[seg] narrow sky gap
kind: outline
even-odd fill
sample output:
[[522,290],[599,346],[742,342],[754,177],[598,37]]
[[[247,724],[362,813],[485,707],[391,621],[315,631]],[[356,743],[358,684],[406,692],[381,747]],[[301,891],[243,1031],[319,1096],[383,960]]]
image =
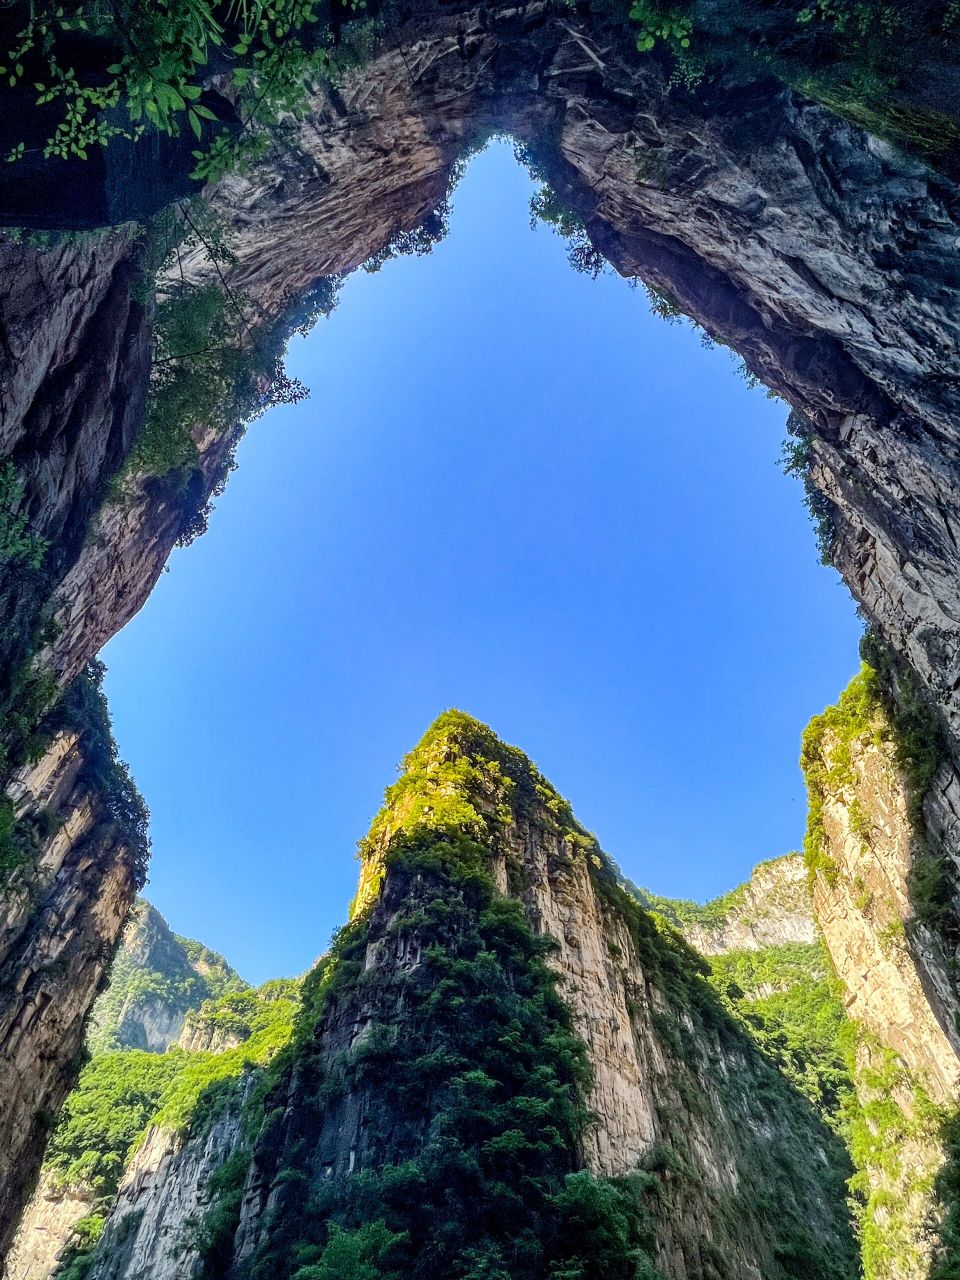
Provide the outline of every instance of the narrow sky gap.
[[592,282],[569,269],[564,245],[548,228],[529,229],[530,181],[501,143],[473,161],[455,196],[450,235],[428,258],[398,260],[347,281],[337,313],[291,347],[288,368],[313,389],[308,403],[274,411],[251,428],[207,536],[174,560],[145,609],[104,651],[117,738],[153,813],[154,857],[148,894],[178,931],[202,937],[253,980],[304,970],[342,919],[357,875],[353,853],[401,756],[443,708],[459,705],[529,752],[632,878],[662,893],[706,899],[742,880],[755,862],[799,845],[806,807],[796,759],[805,721],[836,696],[856,667],[859,623],[838,575],[820,567],[798,485],[778,469],[786,407],[745,386],[728,351],[704,349],[687,324],[668,325],[649,313],[643,294],[612,275]]

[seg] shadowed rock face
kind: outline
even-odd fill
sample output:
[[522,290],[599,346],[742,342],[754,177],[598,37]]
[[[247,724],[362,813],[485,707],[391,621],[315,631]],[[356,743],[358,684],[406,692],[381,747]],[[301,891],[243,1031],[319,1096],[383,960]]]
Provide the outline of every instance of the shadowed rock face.
[[[231,287],[248,295],[256,318],[265,322],[322,276],[351,270],[382,248],[397,231],[418,225],[443,200],[458,155],[494,131],[508,131],[533,144],[560,196],[583,217],[592,237],[618,270],[662,288],[714,335],[737,348],[755,373],[802,411],[812,430],[815,480],[836,506],[836,560],[857,598],[938,696],[956,732],[960,727],[958,649],[956,448],[960,391],[959,192],[949,183],[774,83],[717,83],[692,95],[669,85],[658,61],[629,52],[629,41],[597,22],[536,4],[496,11],[430,12],[393,31],[380,55],[340,88],[317,94],[308,120],[250,177],[224,180],[212,200],[235,232]],[[166,510],[175,503],[155,480],[140,509],[102,513],[94,545],[84,549],[62,590],[67,631],[54,648],[57,669],[69,673],[141,604],[180,525]],[[53,352],[30,391],[4,406],[4,433],[14,449],[22,448],[71,354]],[[49,332],[44,315],[12,316],[27,356]],[[67,477],[55,462],[29,487],[61,506]],[[139,348],[105,379],[115,387],[122,372],[141,393],[146,373]],[[7,279],[18,278],[17,252],[32,271],[35,251],[10,248]],[[184,263],[195,276],[209,269],[197,250]],[[90,261],[88,277],[98,281],[109,267]],[[207,441],[204,456],[222,452],[223,441]],[[147,552],[124,564],[130,542]],[[57,279],[61,296],[70,295],[70,280]]]
[[[960,194],[954,185],[773,82],[718,81],[692,94],[669,86],[669,71],[602,20],[539,3],[493,10],[447,6],[423,11],[389,31],[372,62],[337,89],[318,91],[307,120],[250,176],[226,179],[210,196],[236,234],[229,286],[251,297],[251,323],[269,322],[320,277],[351,270],[441,205],[459,155],[496,130],[511,132],[534,147],[552,184],[617,270],[664,291],[716,337],[740,350],[750,368],[801,413],[811,435],[812,479],[832,505],[836,565],[880,632],[912,664],[942,710],[956,746],[960,732],[960,526],[957,477],[960,392]],[[7,688],[45,609],[60,623],[44,659],[64,684],[144,603],[182,529],[221,474],[232,437],[202,438],[198,470],[183,490],[163,478],[141,477],[125,505],[101,505],[107,482],[125,457],[141,421],[150,370],[150,308],[137,300],[141,273],[134,239],[120,231],[102,242],[42,252],[25,244],[0,243],[0,439],[24,480],[24,510],[51,547],[43,579],[6,576],[0,598],[9,626],[0,647],[0,685]],[[957,787],[946,781],[928,821],[952,855]],[[78,872],[71,889],[78,912],[100,911],[103,886]],[[15,1021],[25,1009],[18,974],[10,973],[7,1015]],[[183,264],[195,278],[210,268],[196,251]],[[92,1000],[90,983],[56,999]],[[33,1115],[49,1103],[38,1091]]]
[[4,884],[0,917],[0,1252],[1,1258],[33,1184],[54,1119],[79,1071],[86,1016],[98,992],[134,898],[137,877],[134,853],[121,837],[99,794],[91,788],[84,772],[85,736],[66,730],[57,735],[42,762],[15,775],[10,788],[20,814],[47,812],[55,818],[52,831],[39,843],[34,864],[15,872]]

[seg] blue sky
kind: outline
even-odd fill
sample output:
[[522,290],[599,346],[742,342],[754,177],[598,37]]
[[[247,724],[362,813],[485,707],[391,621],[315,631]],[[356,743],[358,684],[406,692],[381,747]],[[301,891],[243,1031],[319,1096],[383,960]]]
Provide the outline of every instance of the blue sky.
[[337,312],[291,346],[287,367],[313,390],[305,404],[275,410],[251,427],[207,535],[174,557],[146,607],[104,651],[116,736],[152,812],[153,864],[147,893],[176,929],[220,949],[250,981],[304,970],[342,920],[356,880],[355,850],[401,757],[442,709],[461,706],[529,753],[632,879],[664,894],[707,899],[741,881],[757,861],[799,846],[806,807],[797,761],[803,725],[841,690],[857,666],[858,620],[838,575],[820,566],[798,484],[778,468],[786,408],[741,381],[728,351],[706,349],[687,324],[668,325],[650,313],[643,293],[610,274],[594,281],[570,270],[563,242],[547,227],[529,227],[530,180],[501,143],[474,160],[455,195],[449,236],[426,258],[402,258],[346,281]]

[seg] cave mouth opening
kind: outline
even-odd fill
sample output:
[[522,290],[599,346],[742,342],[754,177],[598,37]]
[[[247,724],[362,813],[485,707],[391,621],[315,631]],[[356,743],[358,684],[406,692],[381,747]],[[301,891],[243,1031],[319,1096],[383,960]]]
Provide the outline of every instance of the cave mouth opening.
[[[667,358],[638,378],[643,339],[614,351],[609,384],[594,383],[594,400],[572,425],[582,432],[556,430],[562,411],[577,405],[553,367],[527,380],[549,404],[551,432],[473,433],[488,448],[451,455],[435,443],[390,460],[379,436],[379,488],[370,482],[356,501],[321,505],[316,469],[276,450],[287,470],[273,473],[281,499],[261,504],[249,528],[243,578],[235,578],[231,594],[247,608],[216,634],[183,625],[189,611],[165,635],[167,646],[181,633],[195,657],[166,681],[146,648],[137,673],[140,723],[155,689],[176,715],[174,731],[161,743],[180,772],[202,780],[190,823],[157,846],[156,873],[182,848],[190,864],[189,900],[203,909],[198,927],[170,909],[176,925],[211,938],[214,915],[255,922],[262,935],[277,890],[275,918],[289,936],[317,937],[325,928],[309,908],[311,859],[318,893],[330,891],[318,847],[350,847],[374,804],[383,762],[362,770],[357,747],[377,738],[390,762],[444,702],[411,657],[477,654],[479,622],[500,624],[483,648],[500,700],[448,695],[531,750],[584,815],[610,813],[607,798],[578,781],[584,764],[622,766],[616,791],[652,786],[657,764],[689,783],[665,808],[670,838],[702,815],[715,845],[721,807],[690,804],[689,777],[708,761],[721,790],[753,799],[764,787],[760,764],[741,750],[748,710],[770,723],[813,669],[811,644],[825,640],[814,608],[785,629],[795,661],[763,685],[772,655],[788,648],[770,640],[745,677],[723,656],[723,606],[768,554],[774,560],[768,584],[753,583],[735,631],[760,633],[790,569],[740,493],[753,442],[734,448],[734,428],[749,431],[746,401],[681,459],[685,480],[702,469],[703,492],[723,497],[723,520],[703,526],[691,557],[687,593],[698,607],[657,637],[657,621],[668,617],[666,562],[675,573],[678,540],[703,513],[689,496],[684,503],[654,469],[649,427],[640,459],[627,467],[629,432],[612,433],[598,450],[597,385],[607,394],[617,370],[629,369],[623,421],[632,421],[639,400],[651,414],[657,378],[674,369],[673,403],[650,426],[662,428],[699,382]],[[647,280],[667,312],[677,306],[742,353],[755,373],[802,411],[813,458],[808,475],[837,513],[836,564],[878,629],[936,693],[949,716],[957,685],[946,686],[955,646],[955,408],[947,364],[960,345],[930,335],[955,333],[952,255],[956,219],[947,183],[795,94],[738,77],[709,86],[709,103],[668,83],[662,60],[621,60],[582,11],[529,6],[477,16],[447,10],[424,21],[416,12],[402,37],[377,57],[359,93],[321,93],[305,126],[307,165],[229,182],[227,191],[243,242],[233,264],[220,266],[231,289],[263,287],[264,307],[280,307],[288,287],[347,272],[378,250],[393,228],[414,226],[437,207],[463,142],[509,115],[522,137],[550,135],[545,167],[560,214],[572,211],[591,243],[625,275]],[[13,1100],[0,1120],[0,1163],[16,1176],[0,1179],[0,1222],[6,1229],[80,1052],[84,1013],[104,972],[132,891],[117,841],[91,864],[79,842],[64,859],[65,873],[39,885],[6,970],[19,981],[0,1033],[26,1026],[21,1010],[44,1010],[27,1028],[37,1069],[30,1078],[2,1063],[4,1096]],[[170,454],[79,551],[65,579],[65,629],[51,641],[65,684],[152,589],[180,527],[177,494],[162,480]],[[111,315],[82,313],[77,333],[125,336],[109,348],[117,374],[110,408],[135,405],[149,376],[149,332],[124,292],[135,272],[122,246],[99,245],[91,278],[110,278]],[[556,538],[531,539],[534,556],[520,570],[515,536],[504,551],[496,539],[517,527],[516,506],[504,518],[493,499],[511,491],[511,478],[531,478],[521,497],[554,514],[533,532],[553,534],[565,520],[579,540],[611,528],[619,551],[629,545],[653,550],[639,579],[607,550],[574,573],[564,563],[544,574]],[[283,579],[301,570],[298,553],[325,518],[367,533],[366,558],[352,553],[351,596],[334,592],[338,566],[327,562],[314,616],[283,606]],[[364,639],[388,635],[394,686],[399,673],[427,710],[413,717],[390,705],[389,681],[334,734],[317,729],[330,723],[347,658],[370,675]],[[567,332],[550,342],[566,355],[564,379],[590,349],[579,301],[573,324],[559,300],[550,298],[509,352],[526,371],[533,333],[567,314]],[[318,778],[335,791],[338,767],[371,779],[362,819],[336,834]],[[95,391],[104,372],[71,357],[69,378],[53,377],[43,420],[76,422],[80,435],[93,419],[57,397],[73,387]],[[552,697],[565,676],[574,693],[617,652],[617,721],[598,715],[599,703]],[[224,743],[204,739],[198,709],[213,722],[214,687],[195,658],[209,651],[229,677],[222,720],[242,758],[231,762]],[[390,485],[413,506],[414,479],[444,479],[421,488],[415,510],[428,515],[420,556],[404,555],[409,527],[396,517],[374,540],[376,524],[396,510]],[[275,704],[296,711],[287,719],[241,719],[265,670],[293,675],[283,690],[270,678]],[[234,481],[208,538],[192,553],[198,573],[258,469],[246,465]],[[31,501],[48,469],[28,429],[36,422],[29,396],[18,451]],[[653,637],[687,682],[662,679],[663,665],[624,660],[616,641]],[[718,529],[742,534],[738,570],[708,592],[707,557],[725,550]],[[286,867],[278,855],[277,829],[292,830],[290,796],[309,796],[296,843],[304,858]],[[204,452],[189,482],[201,503],[224,456]],[[377,349],[380,361],[405,350],[398,337],[414,330],[409,306]],[[263,533],[265,513],[272,522],[309,512],[279,549]],[[455,582],[468,625],[453,627],[437,583]],[[812,705],[790,716],[789,757],[797,729],[844,681],[850,665]],[[42,297],[54,316],[70,312],[45,278],[20,293]],[[457,518],[485,504],[455,556],[448,533]],[[104,471],[121,457],[134,411],[107,442]],[[96,483],[67,512],[74,535],[92,511]],[[265,655],[242,622],[261,614],[273,624]],[[85,927],[64,941],[58,923],[79,906],[91,907]],[[530,617],[523,632],[517,607],[506,616],[484,599],[488,587],[496,603],[518,596]],[[120,724],[122,744],[160,815],[160,805]],[[623,746],[653,725],[643,757],[631,761]],[[348,656],[337,663],[318,641],[329,627]],[[430,414],[419,400],[421,417],[453,434],[448,407]],[[640,804],[622,815],[630,842],[638,839]],[[646,482],[613,502],[611,478]],[[639,538],[620,517],[655,516]],[[388,565],[387,590],[359,571]],[[605,826],[603,842],[622,857],[625,841]],[[583,518],[588,482],[602,519]],[[380,405],[379,423],[396,427],[396,404]],[[416,625],[404,632],[398,603],[411,604]],[[705,732],[704,703],[727,713]],[[803,519],[795,493],[778,509]],[[478,378],[460,397],[482,405]],[[922,271],[890,272],[890,263],[912,260]],[[36,963],[44,946],[56,948],[54,965]],[[424,586],[410,567],[427,564],[432,580]],[[218,847],[208,838],[219,825],[230,841]],[[264,572],[253,551],[276,551]],[[242,794],[223,786],[228,775],[242,780]],[[243,447],[252,452],[265,432],[252,432]],[[437,368],[423,369],[421,387],[436,380]],[[678,757],[665,750],[667,737],[684,748]],[[464,369],[464,350],[443,367]],[[353,382],[375,381],[367,376],[372,354]],[[604,485],[591,469],[610,464]],[[552,704],[564,713],[551,721],[544,712]]]
[[[808,519],[778,458],[787,409],[744,380],[730,354],[608,269],[599,276],[582,231],[501,136],[476,154],[458,180],[444,236],[410,236],[340,283],[337,309],[291,343],[288,373],[311,388],[310,400],[274,409],[250,429],[208,534],[176,557],[142,614],[106,647],[107,687],[119,745],[153,811],[152,899],[181,932],[201,937],[255,978],[300,971],[340,920],[354,889],[353,849],[399,756],[445,706],[461,706],[528,750],[595,824],[632,879],[673,896],[708,899],[748,876],[754,863],[800,846],[805,792],[795,764],[802,725],[842,688],[855,664],[857,625],[850,602],[818,564]],[[711,762],[696,780],[697,805],[688,805],[690,752]],[[287,790],[280,832],[271,798]],[[271,850],[271,876],[263,878],[262,850]]]

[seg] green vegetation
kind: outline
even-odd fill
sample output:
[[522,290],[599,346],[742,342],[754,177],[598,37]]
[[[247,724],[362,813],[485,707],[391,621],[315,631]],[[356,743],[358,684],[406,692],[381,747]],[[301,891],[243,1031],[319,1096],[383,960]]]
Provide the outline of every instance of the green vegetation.
[[848,1061],[857,1083],[859,1102],[847,1111],[847,1138],[857,1172],[849,1185],[860,1206],[860,1235],[865,1280],[886,1280],[891,1274],[921,1274],[929,1209],[940,1163],[940,1134],[947,1115],[933,1103],[920,1082],[907,1071],[899,1057],[859,1027],[848,1043]]
[[45,1169],[64,1187],[89,1187],[99,1199],[113,1196],[130,1155],[183,1066],[183,1055],[175,1052],[158,1054],[134,1050],[98,1055],[84,1068],[62,1111],[47,1152]]
[[19,509],[23,496],[23,487],[13,463],[8,459],[0,462],[0,564],[21,562],[34,569],[41,567],[48,545],[45,539],[33,532],[26,517]]
[[693,925],[708,929],[722,926],[727,920],[742,904],[746,895],[746,885],[742,885],[714,899],[702,904],[691,900],[666,898],[636,886],[632,881],[624,879],[623,884],[627,891],[649,910],[657,912],[677,928]]
[[[67,1099],[48,1148],[44,1169],[61,1186],[88,1190],[94,1197],[94,1212],[75,1226],[70,1249],[57,1273],[57,1280],[81,1280],[92,1264],[94,1250],[124,1170],[148,1129],[155,1125],[198,1136],[225,1108],[235,1104],[237,1085],[250,1069],[265,1066],[290,1039],[299,998],[299,982],[279,979],[256,990],[229,993],[200,1007],[199,1018],[220,1027],[226,1009],[232,1010],[230,1029],[243,1043],[223,1053],[185,1051],[175,1047],[162,1054],[133,1049],[98,1053],[81,1072],[77,1085]],[[247,1154],[242,1149],[214,1178],[210,1192],[219,1196],[239,1166],[246,1167]]]
[[[415,931],[421,959],[413,969],[393,965],[362,979],[362,957],[375,936],[369,909],[339,935],[329,962],[306,981],[303,1021],[295,1040],[297,1077],[311,1082],[310,1097],[298,1097],[298,1129],[314,1128],[345,1093],[376,1092],[365,1124],[363,1169],[348,1180],[311,1177],[308,1146],[302,1146],[304,1160],[277,1172],[284,1191],[267,1248],[257,1259],[250,1276],[290,1275],[305,1280],[333,1275],[387,1277],[416,1274],[426,1280],[452,1276],[521,1279],[602,1275],[614,1280],[652,1280],[647,1219],[640,1200],[647,1178],[605,1182],[578,1171],[578,1142],[584,1123],[585,1054],[545,960],[552,943],[531,933],[518,903],[500,897],[487,870],[487,851],[477,838],[484,819],[468,797],[515,762],[504,747],[482,762],[464,759],[436,760],[439,773],[458,777],[467,794],[450,795],[440,785],[423,794],[417,782],[405,775],[394,792],[401,817],[383,854],[396,913],[385,927],[388,945]],[[351,1050],[332,1058],[319,1029],[331,1018],[349,1016],[355,1000],[362,1000],[372,1024]],[[269,1149],[271,1127],[283,1122],[282,1112],[268,1110],[263,1142]],[[386,814],[381,816],[370,839],[385,835]],[[446,733],[438,733],[425,748],[441,747]]]
[[[634,1280],[655,1275],[650,1258],[651,1213],[671,1211],[677,1177],[697,1178],[687,1161],[690,1119],[703,1111],[702,1083],[721,1049],[742,1061],[750,1082],[745,1103],[741,1079],[724,1103],[745,1133],[762,1130],[772,1107],[786,1136],[781,1148],[742,1168],[742,1201],[716,1196],[715,1213],[732,1222],[768,1203],[778,1237],[772,1248],[784,1277],[848,1277],[853,1257],[839,1232],[831,1258],[812,1245],[809,1222],[788,1203],[805,1183],[811,1128],[831,1153],[829,1134],[819,1128],[704,980],[705,967],[668,923],[648,913],[620,887],[616,870],[574,818],[568,805],[520,752],[499,742],[489,729],[459,712],[446,712],[409,756],[360,850],[365,872],[351,923],[339,934],[327,959],[306,981],[302,1013],[293,1040],[271,1068],[276,1082],[258,1101],[258,1160],[277,1160],[270,1173],[271,1213],[266,1241],[245,1272],[247,1280],[284,1275],[307,1280],[336,1276],[373,1280],[410,1275],[477,1280]],[[640,1176],[609,1181],[581,1171],[588,1078],[585,1052],[547,962],[553,942],[532,932],[518,900],[501,897],[490,874],[491,854],[504,855],[511,892],[520,895],[528,872],[514,852],[515,827],[528,821],[561,837],[551,874],[580,876],[585,866],[604,903],[626,921],[657,1006],[653,1016],[666,1051],[677,1050],[661,1088],[678,1099],[675,1114],[662,1102],[671,1141]],[[211,1261],[206,1276],[221,1277],[235,1227],[241,1171],[235,1172],[213,1213],[195,1227]],[[350,1131],[358,1106],[365,1117],[348,1176],[330,1135]],[[731,1276],[728,1262],[703,1240],[704,1275]]]
[[[851,790],[856,780],[851,762],[851,747],[859,740],[889,745],[905,788],[908,814],[913,830],[913,862],[907,878],[915,918],[938,934],[953,937],[958,929],[952,905],[953,879],[948,858],[932,853],[927,840],[922,805],[934,776],[947,751],[942,725],[916,675],[871,631],[866,632],[861,645],[863,667],[836,704],[812,720],[804,734],[801,761],[807,783],[809,802],[805,853],[810,870],[819,870],[830,880],[837,872],[827,851],[822,818],[824,797]],[[848,798],[850,828],[869,844],[870,823],[856,795]],[[827,760],[823,758],[828,734],[833,743]]]
[[935,774],[948,754],[946,738],[939,716],[916,675],[873,631],[867,631],[862,642],[863,657],[876,671],[878,696],[890,724],[896,761],[905,783],[909,816],[915,835],[914,860],[908,877],[911,900],[917,918],[935,933],[950,934],[955,943],[960,936],[952,904],[953,878],[948,857],[935,855],[927,841],[923,812],[924,801]]
[[38,809],[27,812],[22,818],[17,819],[12,801],[6,795],[0,798],[0,885],[7,881],[13,872],[19,868],[33,863],[45,841],[53,834],[59,824],[57,817],[46,809]]
[[787,419],[788,439],[783,443],[782,464],[784,473],[799,478],[804,489],[804,503],[814,526],[816,542],[821,564],[831,567],[837,536],[834,505],[816,486],[811,475],[811,466],[813,459],[813,433],[803,417],[798,411],[792,410]]
[[[129,0],[107,7],[95,0],[40,8],[22,3],[12,6],[2,28],[7,41],[0,73],[11,88],[20,88],[35,97],[39,125],[13,146],[6,158],[14,164],[30,150],[41,150],[45,157],[85,158],[119,138],[137,141],[148,132],[176,135],[188,128],[196,137],[195,178],[216,178],[231,168],[259,157],[283,119],[303,112],[309,80],[336,77],[366,54],[372,34],[371,26],[348,21],[364,0],[207,0],[161,0],[148,6]],[[232,91],[230,102],[207,87],[213,70],[231,72]]]
[[864,662],[860,671],[840,697],[838,703],[812,719],[802,737],[801,761],[808,792],[808,814],[804,848],[805,857],[811,872],[823,874],[829,883],[834,883],[837,875],[836,864],[828,851],[823,820],[824,803],[827,797],[853,787],[855,780],[851,754],[854,743],[870,741],[879,746],[888,740],[889,728],[880,700],[879,681],[875,671]]
[[766,1056],[774,1062],[794,1087],[814,1104],[822,1118],[843,1137],[846,1132],[846,1115],[853,1101],[853,1084],[846,1050],[851,1028],[844,1011],[840,984],[834,975],[823,942],[786,943],[754,951],[732,951],[709,958],[710,980],[731,1012],[739,1019]]
[[[105,668],[95,659],[70,686],[51,712],[42,715],[57,693],[57,686],[48,674],[31,667],[15,686],[25,694],[16,714],[6,718],[7,744],[6,764],[38,760],[56,731],[63,729],[78,733],[82,746],[82,764],[77,780],[98,795],[118,837],[129,847],[138,886],[144,882],[149,854],[148,813],[125,764],[119,758],[111,730],[109,714],[101,686]],[[50,837],[60,821],[55,812],[35,811],[17,818],[10,798],[0,798],[0,881],[32,863],[41,843]]]
[[206,1002],[234,992],[242,992],[255,1002],[256,996],[221,956],[198,943],[172,934],[163,919],[151,905],[141,900],[136,905],[121,946],[111,967],[109,985],[94,1006],[87,1034],[87,1044],[94,1054],[115,1050],[157,1048],[145,1041],[139,1019],[154,1006],[161,1005],[166,1012],[174,1015],[197,1009]]
[[[321,280],[304,296],[270,317],[260,314],[248,298],[238,294],[227,282],[225,270],[235,260],[225,228],[199,200],[162,214],[143,241],[144,270],[157,287],[152,374],[146,419],[111,491],[112,497],[123,496],[125,480],[133,474],[172,475],[181,494],[187,489],[198,460],[197,437],[211,431],[221,435],[238,430],[274,405],[296,403],[308,394],[302,384],[285,373],[283,358],[286,341],[335,308],[338,279]],[[197,282],[184,278],[183,254],[196,248],[203,249],[210,277]],[[232,466],[232,452],[223,464],[223,482]],[[184,529],[188,540],[201,529]]]
[[[275,984],[267,984],[267,999],[257,999],[259,989],[249,994],[255,998],[245,1001],[246,1015],[241,1019],[236,1016],[236,994],[227,995],[215,1002],[211,1017],[215,1022],[219,1011],[226,1005],[233,1010],[234,1021],[231,1029],[243,1040],[237,1047],[219,1053],[167,1051],[184,1057],[183,1066],[164,1095],[152,1118],[152,1123],[192,1134],[200,1132],[231,1102],[236,1083],[250,1067],[266,1065],[287,1044],[292,1033],[299,1000],[299,984],[290,982],[284,994],[277,994]],[[208,1006],[203,1006],[198,1013],[202,1024]]]
[[610,10],[626,19],[640,52],[668,58],[674,66],[671,83],[690,90],[727,69],[757,78],[770,74],[867,130],[950,170],[955,164],[960,127],[956,116],[930,106],[934,98],[917,89],[921,82],[943,83],[945,92],[957,56],[960,12],[953,0],[927,0],[919,5],[906,0],[785,0],[777,4],[728,0],[631,0],[610,0]]
[[956,1110],[947,1115],[940,1126],[940,1142],[946,1159],[934,1178],[934,1190],[939,1204],[944,1209],[939,1231],[939,1239],[934,1255],[934,1262],[930,1272],[929,1280],[955,1280],[960,1273],[960,1110]]

